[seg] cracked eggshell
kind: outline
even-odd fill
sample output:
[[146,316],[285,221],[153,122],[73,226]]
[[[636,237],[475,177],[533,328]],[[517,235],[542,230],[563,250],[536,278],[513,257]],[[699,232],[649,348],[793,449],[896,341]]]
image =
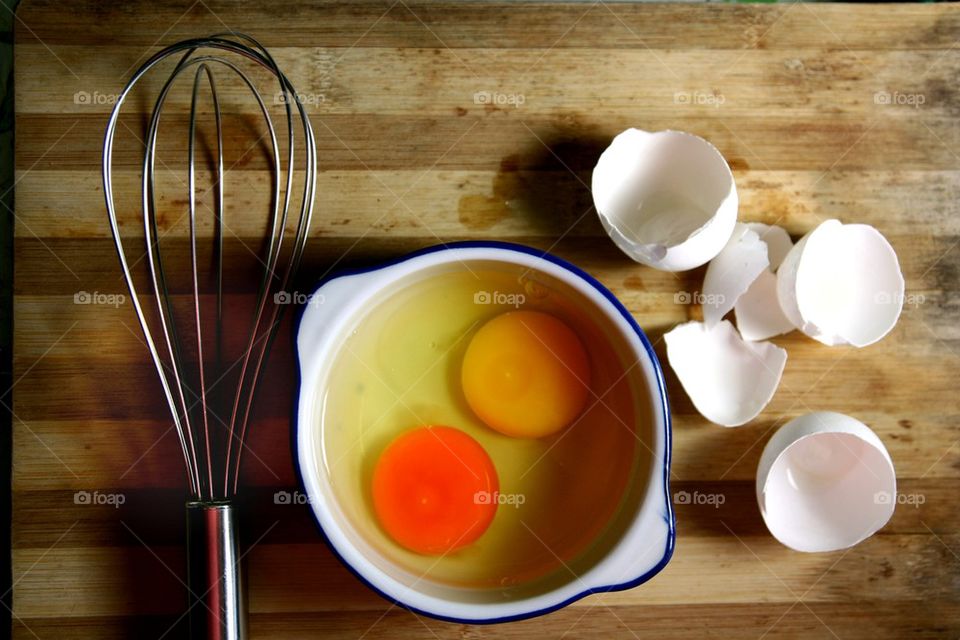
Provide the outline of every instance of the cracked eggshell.
[[746,225],[737,223],[729,241],[716,257],[708,265],[703,284],[703,310],[704,320],[708,327],[713,327],[734,307],[740,297],[749,289],[751,285],[768,267],[767,245],[762,241],[757,233]]
[[731,237],[737,217],[738,198],[731,170],[720,152],[706,140],[692,134],[669,130],[656,132],[628,129],[618,135],[601,155],[592,175],[593,200],[603,227],[621,250],[637,262],[665,271],[681,271],[701,266],[716,256]]
[[777,278],[775,272],[794,245],[784,228],[757,223],[746,223],[749,228],[758,233],[760,238],[767,246],[769,269],[763,270],[745,293],[737,299],[734,309],[737,327],[744,339],[752,341],[762,340],[789,332],[795,328],[794,324],[786,315],[781,307],[777,292]]
[[745,225],[758,234],[760,240],[766,243],[768,251],[769,268],[775,272],[780,265],[787,254],[793,246],[793,242],[786,230],[779,226],[755,222],[750,222]]
[[795,327],[782,310],[777,295],[777,277],[772,271],[764,269],[750,287],[737,301],[734,310],[738,329],[745,340],[752,341],[763,340],[792,331]]
[[756,417],[771,400],[780,381],[787,357],[786,350],[767,342],[745,342],[730,322],[723,320],[711,329],[701,322],[690,322],[679,325],[665,335],[668,361],[697,410],[711,422],[729,427],[742,425]]
[[794,419],[779,429],[767,444],[761,456],[756,479],[756,491],[761,514],[772,535],[783,544],[798,551],[811,552],[833,551],[850,547],[867,538],[884,526],[892,516],[896,502],[896,477],[892,461],[880,438],[867,426],[854,418],[834,412],[815,412]]
[[850,344],[861,348],[878,341],[895,326],[902,308],[904,289],[904,281],[895,252],[887,240],[872,226],[860,224],[842,224],[836,220],[827,220],[805,236],[788,254],[778,270],[777,294],[784,312],[794,325],[809,336],[827,345]]

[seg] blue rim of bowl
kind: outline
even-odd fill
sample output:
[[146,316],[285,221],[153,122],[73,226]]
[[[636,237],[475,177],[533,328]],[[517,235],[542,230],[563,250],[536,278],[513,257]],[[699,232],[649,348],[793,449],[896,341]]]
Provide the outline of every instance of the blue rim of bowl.
[[[334,279],[376,271],[425,255],[452,249],[473,248],[496,248],[526,254],[548,261],[578,276],[598,291],[612,304],[638,336],[651,362],[655,374],[665,431],[665,446],[663,466],[663,478],[665,517],[668,533],[663,556],[652,568],[640,576],[627,582],[585,589],[560,603],[528,612],[494,618],[472,619],[440,615],[414,607],[386,593],[374,585],[346,560],[330,540],[311,507],[311,518],[327,546],[344,567],[370,589],[391,604],[421,615],[443,621],[462,624],[494,624],[535,618],[561,609],[591,594],[627,590],[645,583],[661,571],[671,559],[675,548],[676,526],[669,486],[672,445],[672,425],[668,398],[664,378],[659,360],[648,338],[631,314],[607,288],[590,274],[573,264],[548,252],[519,244],[499,241],[480,241],[470,240],[432,245],[368,267],[344,268],[321,278],[315,286],[314,291]],[[300,463],[298,442],[299,426],[299,402],[302,380],[297,342],[300,325],[305,307],[301,306],[297,311],[292,332],[297,365],[296,402],[293,408],[291,435],[292,457],[299,487],[307,494]]]

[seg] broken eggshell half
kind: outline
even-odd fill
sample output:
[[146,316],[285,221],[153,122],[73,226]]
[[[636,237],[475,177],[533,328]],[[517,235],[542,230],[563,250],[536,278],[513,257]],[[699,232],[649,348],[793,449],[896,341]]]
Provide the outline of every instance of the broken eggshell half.
[[758,234],[759,238],[767,245],[768,251],[769,268],[775,272],[794,245],[787,231],[781,227],[776,225],[769,225],[757,222],[749,222],[745,223],[748,228]]
[[727,427],[740,426],[755,418],[771,400],[779,384],[787,358],[786,350],[768,342],[745,342],[729,321],[723,320],[711,328],[700,322],[690,322],[679,325],[664,335],[669,363],[698,412],[712,422]]
[[782,227],[760,223],[747,223],[747,227],[758,234],[759,239],[766,245],[769,268],[762,270],[746,291],[736,301],[734,307],[737,327],[744,339],[752,341],[762,340],[792,331],[795,327],[780,306],[777,293],[777,279],[775,272],[793,246],[790,236]]
[[867,538],[884,526],[892,516],[896,502],[896,477],[892,461],[880,438],[865,424],[849,416],[833,412],[815,412],[793,419],[778,430],[767,444],[761,456],[756,479],[756,491],[761,514],[771,534],[784,545],[802,552],[823,552],[848,548]]
[[768,270],[768,251],[766,243],[761,240],[757,232],[751,229],[745,224],[737,223],[729,240],[722,250],[708,265],[703,284],[703,312],[704,320],[708,327],[713,327],[734,307],[738,300],[751,286],[761,273]]
[[849,344],[860,348],[882,339],[895,325],[903,307],[904,281],[895,251],[883,235],[872,226],[861,224],[844,224],[832,219],[823,222],[798,242],[789,252],[777,271],[777,294],[783,311],[793,324],[807,335],[827,345]]
[[772,271],[764,269],[749,288],[736,302],[734,309],[738,329],[745,340],[754,341],[763,340],[790,332],[794,329],[794,325],[781,309],[777,294],[777,277]]
[[692,134],[670,130],[650,132],[632,128],[618,134],[600,157],[592,175],[592,195],[601,223],[608,234],[622,251],[635,261],[665,271],[681,271],[701,266],[716,256],[729,240],[737,219],[738,197],[731,170],[720,152],[706,140]]

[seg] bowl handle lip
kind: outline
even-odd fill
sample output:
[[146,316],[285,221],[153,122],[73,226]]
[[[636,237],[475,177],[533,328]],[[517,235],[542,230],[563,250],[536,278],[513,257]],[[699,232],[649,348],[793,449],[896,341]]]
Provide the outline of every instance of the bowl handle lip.
[[323,348],[322,335],[337,319],[351,301],[363,295],[366,289],[370,288],[377,279],[378,274],[373,270],[354,274],[337,275],[322,282],[307,299],[300,312],[294,333],[301,377],[305,372],[307,366]]
[[[672,558],[676,540],[676,523],[670,487],[670,475],[672,448],[672,426],[670,406],[662,367],[651,343],[630,312],[602,283],[581,268],[548,252],[519,244],[499,241],[469,240],[429,246],[371,266],[341,269],[324,275],[315,286],[315,294],[326,286],[328,294],[334,292],[328,285],[338,280],[350,294],[343,299],[359,296],[363,290],[348,285],[373,282],[378,272],[424,255],[455,249],[500,249],[525,254],[547,261],[576,275],[606,298],[638,337],[649,359],[659,397],[663,430],[662,509],[660,514],[665,531],[663,556],[642,574],[626,581],[612,584],[585,584],[582,591],[558,603],[517,614],[498,616],[491,609],[492,617],[453,617],[422,609],[399,600],[372,583],[348,563],[332,542],[314,513],[314,521],[323,538],[339,560],[366,585],[390,602],[414,612],[450,622],[477,624],[497,623],[532,618],[560,609],[590,594],[630,589],[646,582],[659,573]],[[320,305],[305,305],[298,310],[293,333],[298,366],[297,399],[293,408],[291,441],[294,448],[293,459],[299,484],[305,486],[301,455],[299,451],[301,397],[305,379],[305,365],[315,354],[305,353],[305,341],[318,336],[323,319],[330,319],[331,310],[342,311],[324,299]],[[325,306],[326,315],[317,310]],[[337,300],[342,292],[337,290]],[[369,278],[353,278],[365,275]]]

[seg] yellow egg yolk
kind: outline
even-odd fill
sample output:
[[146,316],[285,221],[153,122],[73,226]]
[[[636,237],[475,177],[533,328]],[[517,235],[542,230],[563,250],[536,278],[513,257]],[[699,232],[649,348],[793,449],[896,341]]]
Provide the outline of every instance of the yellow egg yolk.
[[466,400],[477,416],[493,429],[510,436],[537,438],[556,433],[576,420],[585,407],[590,391],[590,368],[588,356],[580,340],[570,327],[556,317],[542,312],[517,310],[497,316],[482,326],[473,337],[467,348],[463,361],[461,379]]
[[493,462],[480,444],[464,432],[445,426],[426,426],[411,430],[397,437],[386,449],[377,461],[372,484],[374,510],[381,525],[394,540],[409,550],[423,554],[444,554],[472,543],[484,533],[491,523],[497,510],[498,478]]

